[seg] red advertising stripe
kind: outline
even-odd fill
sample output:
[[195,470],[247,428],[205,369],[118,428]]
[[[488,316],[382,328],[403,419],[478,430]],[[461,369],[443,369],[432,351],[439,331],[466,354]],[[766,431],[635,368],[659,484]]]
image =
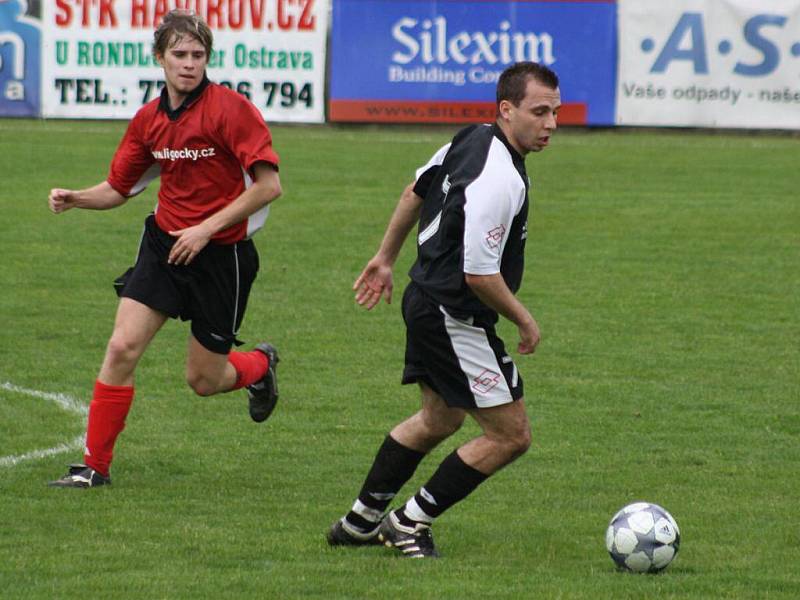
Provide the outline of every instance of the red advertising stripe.
[[[495,120],[495,102],[404,101],[400,100],[331,100],[329,104],[329,120],[334,122],[409,123],[455,123],[490,122]],[[587,107],[585,103],[565,103],[560,108],[558,118],[559,124],[570,125],[585,125],[587,121]]]

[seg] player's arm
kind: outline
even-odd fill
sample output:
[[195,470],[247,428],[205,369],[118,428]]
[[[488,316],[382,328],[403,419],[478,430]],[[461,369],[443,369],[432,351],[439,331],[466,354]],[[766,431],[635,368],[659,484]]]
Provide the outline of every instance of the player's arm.
[[528,354],[534,352],[540,338],[540,333],[538,325],[530,313],[511,291],[500,273],[485,275],[478,275],[465,273],[465,281],[470,288],[481,301],[501,315],[513,322],[518,327],[520,339],[517,350],[522,354]]
[[368,263],[353,285],[353,289],[356,293],[355,299],[358,304],[369,310],[379,303],[382,295],[387,303],[391,303],[393,284],[392,270],[403,244],[411,231],[418,221],[423,200],[414,190],[415,183],[411,183],[403,191],[390,220],[378,251]]
[[274,166],[265,162],[256,162],[252,168],[254,179],[253,184],[231,203],[195,226],[168,232],[177,239],[168,258],[168,262],[174,264],[188,264],[209,242],[215,234],[244,220],[279,197],[282,192],[279,175]]
[[491,165],[465,189],[464,213],[465,217],[463,269],[466,284],[483,303],[515,324],[519,332],[518,351],[522,354],[533,353],[539,341],[540,334],[538,325],[530,313],[516,297],[506,283],[500,271],[505,243],[511,234],[513,222],[524,204],[526,197],[524,182],[515,175],[511,176],[501,168],[491,169]]
[[104,210],[113,208],[125,203],[127,198],[115,190],[106,180],[105,181],[95,186],[82,190],[73,190],[58,188],[51,189],[48,200],[48,204],[51,211],[56,214],[60,214],[72,208],[78,208],[98,210]]

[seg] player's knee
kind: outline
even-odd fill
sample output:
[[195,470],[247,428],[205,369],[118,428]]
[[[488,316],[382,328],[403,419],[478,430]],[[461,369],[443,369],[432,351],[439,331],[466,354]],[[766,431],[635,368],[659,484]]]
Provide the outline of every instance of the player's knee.
[[139,350],[137,346],[129,340],[121,336],[113,335],[109,341],[107,348],[107,362],[116,367],[136,362],[139,355]]
[[442,415],[435,416],[423,412],[422,421],[428,436],[435,439],[442,440],[456,433],[461,427],[464,420],[463,415],[453,416],[446,416],[442,419]]
[[187,373],[186,380],[188,385],[198,396],[205,397],[215,394],[218,390],[217,382],[213,381],[201,374],[193,373]]
[[514,432],[509,439],[510,445],[510,451],[514,459],[519,457],[526,453],[530,447],[532,442],[532,439],[530,427],[526,424],[526,426],[521,427]]
[[530,427],[526,425],[522,430],[518,432],[514,439],[517,456],[520,456],[528,451],[532,442],[532,437]]
[[531,445],[532,441],[531,433],[529,425],[524,425],[505,432],[500,441],[501,451],[505,455],[506,463],[512,462],[527,452]]

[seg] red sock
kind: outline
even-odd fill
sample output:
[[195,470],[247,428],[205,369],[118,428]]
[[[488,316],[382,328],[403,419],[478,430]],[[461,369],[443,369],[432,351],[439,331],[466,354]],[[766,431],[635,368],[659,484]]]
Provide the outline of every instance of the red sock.
[[86,438],[86,451],[83,462],[103,475],[108,476],[109,470],[113,455],[113,448],[118,435],[124,429],[126,418],[133,400],[134,390],[133,386],[112,386],[104,384],[98,380],[95,383],[93,399],[90,405]]
[[236,371],[237,375],[237,379],[236,383],[232,389],[238,389],[253,384],[263,377],[269,367],[269,359],[264,353],[256,350],[247,352],[229,352],[228,359]]

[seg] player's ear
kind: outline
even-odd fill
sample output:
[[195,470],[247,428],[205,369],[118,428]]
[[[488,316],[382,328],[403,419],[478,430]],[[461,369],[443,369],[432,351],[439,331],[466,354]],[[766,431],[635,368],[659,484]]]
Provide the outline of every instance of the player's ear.
[[163,66],[164,68],[164,59],[163,54],[157,53],[154,55],[156,60],[162,68]]
[[511,112],[515,107],[511,102],[507,100],[501,100],[498,106],[498,112],[501,117],[506,120],[510,120]]

